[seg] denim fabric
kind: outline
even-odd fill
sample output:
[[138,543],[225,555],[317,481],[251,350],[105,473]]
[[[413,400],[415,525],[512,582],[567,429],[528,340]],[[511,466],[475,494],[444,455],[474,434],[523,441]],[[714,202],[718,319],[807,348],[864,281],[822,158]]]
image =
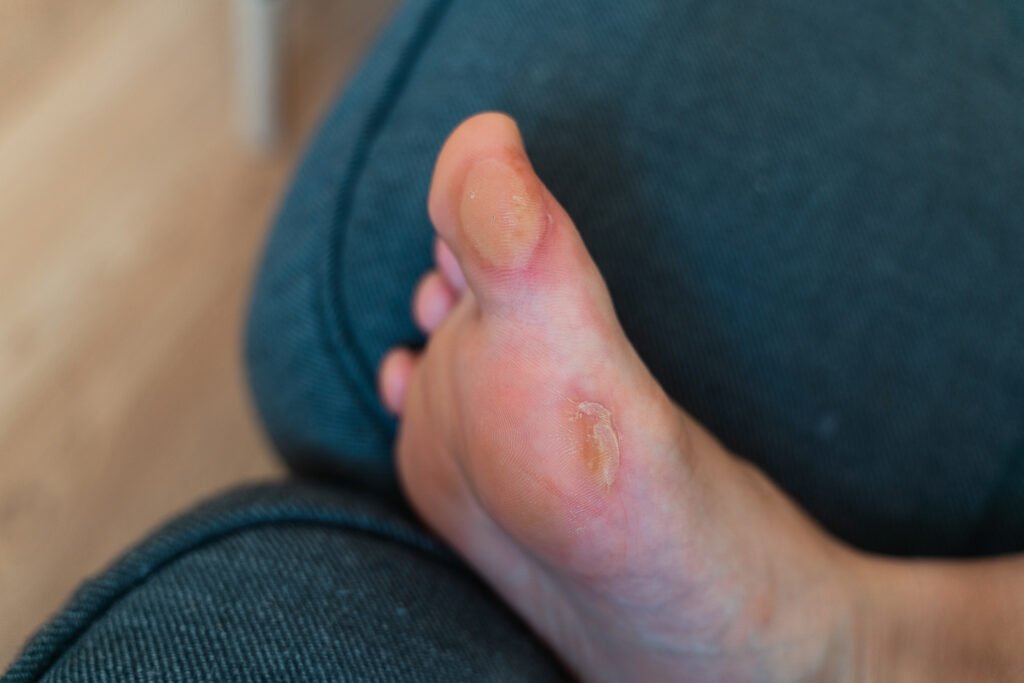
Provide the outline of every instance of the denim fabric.
[[1024,12],[1010,0],[827,3],[792,0],[752,3],[735,0],[577,0],[414,0],[405,7],[316,138],[281,211],[256,288],[247,339],[253,391],[272,437],[291,461],[394,491],[390,444],[394,425],[375,403],[374,368],[389,345],[421,341],[408,318],[410,289],[429,263],[431,234],[424,207],[432,164],[446,134],[462,119],[483,109],[503,109],[518,118],[537,170],[574,217],[609,284],[626,332],[669,393],[735,451],[759,465],[831,531],[861,548],[900,554],[974,554],[1024,549],[1024,141]]
[[[273,231],[266,246],[267,260],[255,283],[245,349],[253,392],[267,431],[295,469],[309,473],[337,470],[383,493],[397,494],[389,450],[393,426],[379,405],[373,382],[373,360],[351,352],[358,331],[348,326],[338,307],[348,304],[334,296],[343,234],[338,229],[348,208],[355,178],[368,159],[373,133],[385,123],[393,99],[403,91],[411,67],[444,10],[444,3],[410,2],[393,20],[312,143],[281,208],[276,224],[289,227]],[[387,277],[389,263],[379,263],[381,277],[369,291],[354,294],[371,302],[380,292],[394,287],[387,300],[395,300],[399,284]]]
[[563,672],[513,615],[446,550],[398,512],[363,496],[294,483],[239,489],[176,521],[125,556],[104,574],[81,588],[68,607],[32,640],[3,680],[7,683],[35,681],[107,682],[130,681],[551,681],[563,679]]

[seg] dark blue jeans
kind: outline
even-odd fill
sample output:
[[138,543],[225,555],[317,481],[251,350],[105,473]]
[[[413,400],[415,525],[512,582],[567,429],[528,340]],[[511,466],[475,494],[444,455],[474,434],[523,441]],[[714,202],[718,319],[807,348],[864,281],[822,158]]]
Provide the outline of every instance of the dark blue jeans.
[[36,635],[3,680],[9,683],[28,681],[110,682],[133,681],[462,681],[555,681],[563,678],[556,663],[505,607],[449,552],[401,512],[355,491],[294,482],[239,489],[197,508],[136,547],[100,577],[84,585],[69,604],[46,628]]
[[299,469],[334,472],[385,489],[394,486],[390,448],[394,426],[375,399],[374,368],[389,345],[420,340],[408,317],[410,290],[429,263],[431,232],[424,207],[431,168],[444,137],[460,120],[483,109],[503,109],[519,119],[535,167],[575,219],[610,288],[627,335],[669,393],[735,451],[759,465],[832,532],[865,549],[902,554],[973,554],[1024,549],[1024,154],[1024,4],[1001,0],[955,3],[865,1],[850,6],[795,0],[755,3],[715,0],[447,2],[412,1],[382,40],[348,94],[330,115],[283,207],[256,289],[247,343],[255,396],[270,431],[285,456]]
[[[398,500],[390,451],[395,426],[374,396],[374,368],[388,346],[422,342],[408,318],[410,292],[431,258],[425,199],[433,160],[448,131],[480,109],[502,109],[519,119],[535,167],[572,215],[606,278],[627,334],[668,392],[736,452],[759,465],[832,533],[863,549],[896,554],[976,555],[1024,550],[1024,112],[1024,5],[1006,0],[937,3],[870,0],[858,3],[701,1],[410,0],[389,27],[310,148],[279,215],[255,289],[246,347],[254,394],[274,443],[297,471],[373,491],[381,500]],[[18,672],[90,672],[101,681],[142,663],[153,678],[196,678],[207,667],[279,678],[454,678],[462,670],[473,679],[558,676],[551,661],[489,594],[454,565],[444,589],[468,606],[464,614],[416,615],[425,635],[420,650],[365,645],[353,637],[409,627],[409,620],[381,621],[376,581],[440,585],[414,542],[400,540],[382,550],[342,539],[334,561],[319,564],[312,550],[352,528],[313,531],[285,524],[248,554],[199,543],[208,564],[188,563],[166,592],[145,597],[166,570],[154,564],[132,595],[93,613],[79,600],[29,647]],[[226,587],[245,585],[267,552],[281,559],[266,586],[278,611],[247,604],[251,591],[188,593],[187,571],[205,571]],[[474,621],[499,619],[501,634],[459,628],[460,615]],[[59,626],[74,617],[83,623],[72,640]],[[437,630],[458,634],[459,645],[436,641]],[[474,652],[503,652],[481,665]],[[346,619],[330,618],[350,598]],[[398,670],[363,669],[401,661]],[[442,655],[465,650],[464,664]]]

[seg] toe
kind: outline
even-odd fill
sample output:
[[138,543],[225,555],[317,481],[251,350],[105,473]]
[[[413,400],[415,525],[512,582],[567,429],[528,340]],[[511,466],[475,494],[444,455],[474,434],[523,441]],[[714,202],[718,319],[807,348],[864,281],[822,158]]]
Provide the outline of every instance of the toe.
[[511,275],[525,271],[548,225],[547,193],[529,163],[518,128],[512,119],[502,114],[486,113],[469,118],[451,134],[439,155],[432,181],[428,208],[433,222],[440,236],[450,248],[468,285],[484,303],[500,301]]
[[437,261],[455,287],[461,279],[474,292],[484,309],[508,308],[513,303],[518,311],[531,294],[542,293],[541,299],[583,289],[598,293],[601,305],[610,311],[610,301],[599,274],[569,216],[536,175],[515,122],[504,114],[486,113],[469,118],[450,135],[439,155],[432,180],[428,209],[435,227],[459,267],[445,266],[448,255],[439,250]]
[[417,287],[413,301],[413,316],[417,325],[424,333],[429,334],[438,328],[454,307],[456,300],[455,294],[443,275],[439,271],[433,270],[423,277]]
[[475,273],[488,270],[519,270],[527,264],[544,231],[547,215],[544,188],[530,166],[517,126],[511,118],[501,114],[489,113],[475,116],[460,125],[451,135],[440,153],[433,178],[428,210],[439,233],[454,250],[471,282]]
[[442,239],[438,238],[435,241],[435,263],[449,284],[456,294],[460,294],[464,292],[467,286],[465,278],[458,261],[448,245]]
[[378,389],[382,402],[387,410],[395,415],[401,414],[407,388],[413,372],[419,359],[412,351],[402,348],[390,350],[384,358],[380,366],[378,376]]

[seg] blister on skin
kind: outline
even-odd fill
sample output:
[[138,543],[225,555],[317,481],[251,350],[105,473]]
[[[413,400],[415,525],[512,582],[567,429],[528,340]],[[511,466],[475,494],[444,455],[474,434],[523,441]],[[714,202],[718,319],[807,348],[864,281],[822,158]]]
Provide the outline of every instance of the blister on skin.
[[577,403],[574,420],[580,425],[581,439],[580,450],[587,468],[604,488],[610,489],[615,480],[619,463],[619,445],[610,411],[600,403],[587,401]]
[[541,236],[547,219],[541,187],[536,181],[511,165],[495,159],[486,159],[478,162],[468,171],[460,208],[462,225],[467,239],[484,261],[499,268],[514,269],[526,266]]

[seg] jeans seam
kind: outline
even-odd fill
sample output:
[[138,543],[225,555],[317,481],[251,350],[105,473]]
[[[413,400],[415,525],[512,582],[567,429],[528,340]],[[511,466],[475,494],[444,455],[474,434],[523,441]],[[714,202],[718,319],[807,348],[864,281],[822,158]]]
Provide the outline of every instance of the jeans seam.
[[[367,415],[376,415],[378,424],[382,421],[382,414],[375,400],[363,391],[362,387],[375,385],[373,362],[359,354],[354,332],[350,325],[350,316],[346,310],[344,283],[338,272],[345,251],[347,231],[356,187],[368,164],[371,149],[382,130],[393,108],[409,81],[409,76],[451,2],[447,0],[437,0],[428,9],[388,78],[354,145],[346,171],[342,175],[341,190],[332,215],[333,235],[329,235],[329,244],[323,255],[319,270],[321,282],[319,287],[314,287],[316,318],[319,322],[318,328],[326,350],[340,371],[352,380],[352,373],[362,373],[365,382],[353,381],[355,400],[362,405]],[[346,368],[345,357],[351,358],[355,368]]]

